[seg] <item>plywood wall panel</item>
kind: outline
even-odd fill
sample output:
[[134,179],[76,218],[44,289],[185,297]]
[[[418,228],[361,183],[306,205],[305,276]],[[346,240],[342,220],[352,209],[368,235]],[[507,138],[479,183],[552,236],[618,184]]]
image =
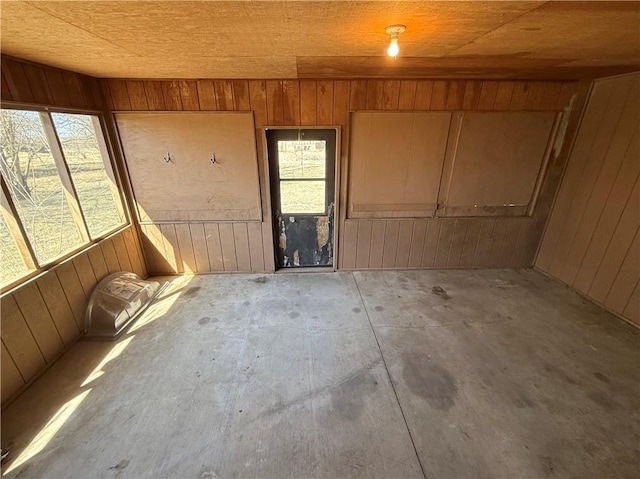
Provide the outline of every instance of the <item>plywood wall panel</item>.
[[[56,329],[62,341],[64,347],[67,347],[75,342],[80,332],[73,313],[60,283],[56,274],[49,274],[39,278],[36,282],[37,287],[51,316]],[[55,352],[59,352],[58,347]]]
[[[637,265],[637,237],[640,224],[640,150],[638,101],[640,97],[640,73],[595,81],[576,139],[535,263],[536,267],[559,279],[614,312],[632,321],[638,321],[636,306],[630,306],[640,274],[640,269]],[[556,106],[566,102],[568,97],[564,84],[556,83],[553,87],[557,93]],[[552,96],[550,89],[541,98]]]
[[320,126],[331,126],[333,121],[334,86],[334,81],[318,81],[317,84],[316,100],[317,104],[316,111],[316,124]]
[[131,80],[126,82],[129,100],[132,109],[142,111],[149,110],[149,106],[145,89],[144,82],[142,81]]
[[262,224],[255,222],[246,224],[248,237],[251,271],[265,271],[264,252],[262,233]]
[[85,294],[76,271],[72,262],[65,262],[58,267],[55,272],[61,285],[67,300],[70,306],[79,332],[84,330],[84,324],[87,302],[87,298]]
[[356,223],[358,224],[357,239],[356,256],[355,269],[365,269],[369,268],[369,259],[371,246],[372,224],[371,220],[360,220]]
[[413,223],[412,237],[407,267],[412,268],[421,268],[422,254],[424,247],[424,243],[428,225],[428,220],[415,220]]
[[317,93],[317,88],[316,81],[308,80],[302,80],[300,83],[300,102],[301,120],[300,124],[306,126],[315,126],[317,117],[316,112],[317,105],[316,101]]
[[300,84],[298,80],[286,80],[282,82],[283,96],[283,108],[284,124],[295,126],[300,125],[301,121],[300,114]]
[[118,260],[116,252],[111,239],[108,239],[101,243],[100,247],[102,250],[103,255],[109,274],[115,273],[122,270],[122,269]]
[[417,84],[417,80],[402,80],[401,82],[399,95],[398,108],[400,110],[412,110],[414,107],[416,94]]
[[9,399],[13,393],[25,385],[25,382],[3,342],[1,346],[2,347],[0,360],[2,365],[1,385],[0,386],[2,394],[1,399],[3,403]]
[[180,255],[182,262],[182,268],[185,273],[193,273],[198,271],[195,258],[194,247],[193,248],[190,225],[186,223],[175,224],[176,238],[178,243],[178,247],[180,251]]
[[408,268],[410,250],[411,250],[412,237],[414,226],[414,220],[401,220],[398,235],[398,243],[394,267],[399,268]]
[[371,231],[371,241],[369,255],[369,269],[377,269],[382,268],[383,262],[383,256],[386,231],[386,221],[373,221]]

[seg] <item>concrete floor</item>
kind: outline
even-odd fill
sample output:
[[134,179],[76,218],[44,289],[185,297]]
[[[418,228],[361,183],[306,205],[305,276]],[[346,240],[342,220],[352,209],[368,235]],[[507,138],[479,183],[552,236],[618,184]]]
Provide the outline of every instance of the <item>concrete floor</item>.
[[117,343],[80,342],[2,414],[2,445],[12,450],[4,471],[8,478],[223,478],[232,477],[285,478],[327,477],[452,478],[637,477],[639,468],[640,332],[537,272],[527,271],[436,271],[204,276],[178,278],[169,292]]

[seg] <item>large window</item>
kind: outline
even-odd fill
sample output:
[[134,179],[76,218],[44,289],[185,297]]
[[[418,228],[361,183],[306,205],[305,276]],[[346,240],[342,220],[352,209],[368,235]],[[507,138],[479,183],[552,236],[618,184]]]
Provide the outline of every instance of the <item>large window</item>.
[[31,272],[49,264],[114,230],[125,223],[126,219],[98,116],[93,115],[5,109],[0,111],[0,171],[2,178],[2,223],[0,227],[0,239],[1,251],[0,286],[10,285]]

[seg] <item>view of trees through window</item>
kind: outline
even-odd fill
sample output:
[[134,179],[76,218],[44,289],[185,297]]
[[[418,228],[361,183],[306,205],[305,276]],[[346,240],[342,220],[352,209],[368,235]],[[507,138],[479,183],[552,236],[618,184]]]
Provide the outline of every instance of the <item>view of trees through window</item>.
[[[114,229],[124,222],[117,189],[105,171],[105,163],[110,167],[109,158],[101,153],[97,135],[102,135],[97,118],[89,115],[48,113],[36,111],[1,109],[0,114],[0,168],[5,192],[11,199],[16,211],[3,210],[3,215],[16,215],[35,254],[35,263],[44,265],[87,243],[89,237],[95,238]],[[26,267],[5,220],[0,230],[0,243],[2,247],[2,267],[0,271],[0,284],[5,285],[26,273]],[[72,206],[77,200],[81,213]]]

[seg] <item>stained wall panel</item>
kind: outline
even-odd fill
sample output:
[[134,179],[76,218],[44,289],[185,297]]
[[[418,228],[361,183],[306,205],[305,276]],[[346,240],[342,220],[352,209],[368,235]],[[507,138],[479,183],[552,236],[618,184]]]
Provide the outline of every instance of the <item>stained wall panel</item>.
[[639,325],[636,285],[640,279],[640,265],[638,257],[638,239],[640,224],[640,107],[640,73],[595,81],[593,87],[541,245],[535,265],[539,269],[564,282],[615,313]]

